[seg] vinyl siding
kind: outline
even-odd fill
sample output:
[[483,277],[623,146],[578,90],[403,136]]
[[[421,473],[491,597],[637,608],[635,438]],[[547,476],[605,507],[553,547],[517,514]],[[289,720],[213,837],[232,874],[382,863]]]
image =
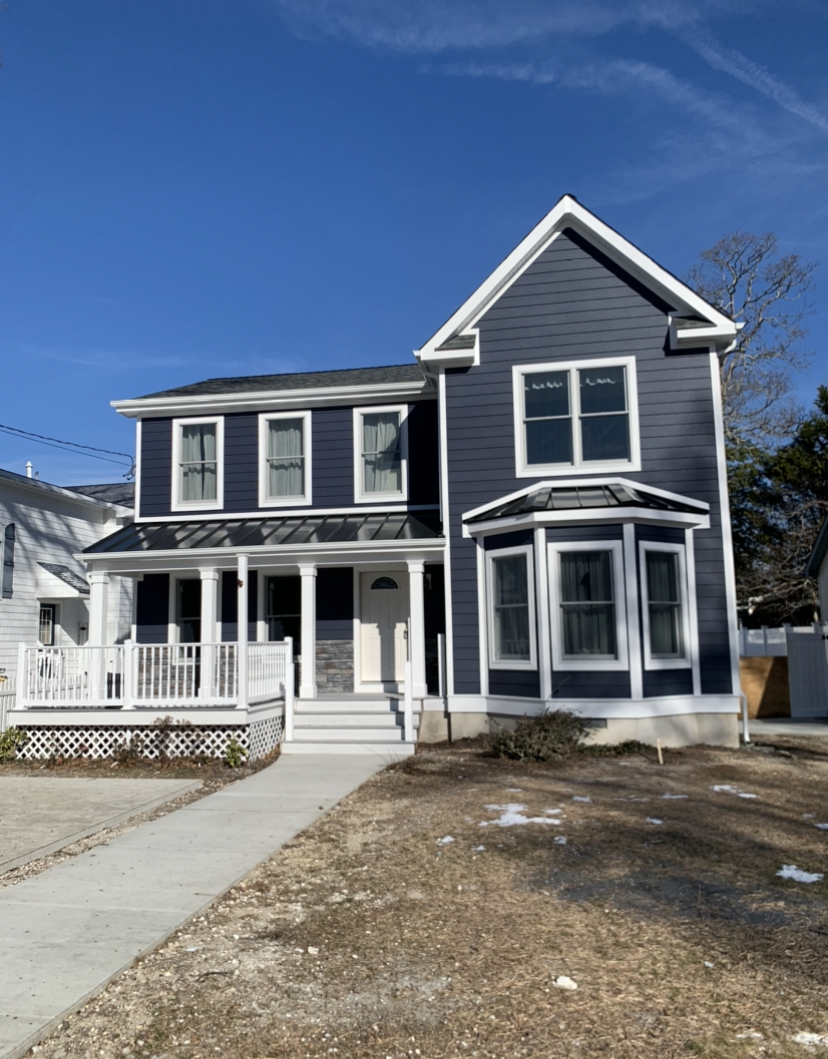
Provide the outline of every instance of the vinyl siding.
[[[628,478],[703,500],[711,505],[711,530],[695,532],[703,693],[732,692],[710,362],[707,353],[678,355],[667,352],[668,308],[572,232],[560,235],[479,321],[481,365],[468,369],[450,369],[446,374],[452,576],[454,598],[455,690],[459,693],[479,693],[475,542],[461,538],[461,516],[465,512],[530,485],[532,479],[516,478],[512,390],[512,365],[632,355],[636,356],[642,472],[616,472]],[[565,689],[555,677],[556,695],[629,695],[623,687],[623,674],[568,674]],[[562,531],[573,540],[574,527]],[[572,477],[590,477],[580,469]]]

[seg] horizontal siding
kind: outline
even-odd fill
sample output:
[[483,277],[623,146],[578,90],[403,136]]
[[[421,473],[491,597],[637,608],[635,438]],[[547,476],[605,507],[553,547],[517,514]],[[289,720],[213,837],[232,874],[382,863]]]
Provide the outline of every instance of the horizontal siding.
[[[708,355],[680,356],[667,352],[667,307],[571,232],[559,236],[529,269],[497,300],[480,321],[480,365],[470,369],[450,369],[446,374],[449,475],[455,634],[455,672],[465,687],[475,682],[477,613],[476,572],[468,567],[461,535],[461,514],[528,486],[531,480],[516,477],[512,389],[512,365],[634,355],[636,359],[642,471],[623,476],[710,503],[712,529],[695,533],[703,692],[730,692],[730,666],[712,390]],[[574,697],[629,695],[618,683],[623,674],[572,674],[559,694]],[[586,539],[568,525],[547,539]],[[582,470],[572,476],[589,477]]]
[[540,698],[540,684],[538,672],[522,671],[489,670],[489,693],[495,695],[514,696],[520,698]]
[[692,672],[690,668],[684,669],[644,670],[643,679],[643,692],[645,697],[651,697],[692,694]]

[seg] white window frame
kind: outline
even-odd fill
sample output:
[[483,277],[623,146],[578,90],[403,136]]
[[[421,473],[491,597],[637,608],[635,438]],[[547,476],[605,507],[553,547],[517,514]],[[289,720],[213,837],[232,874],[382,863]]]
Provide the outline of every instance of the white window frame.
[[[515,444],[516,478],[530,478],[570,475],[575,471],[597,474],[622,470],[636,471],[641,470],[640,442],[636,364],[636,357],[594,358],[574,361],[513,365],[513,408]],[[577,380],[577,370],[594,368],[598,366],[626,368],[626,378],[630,455],[629,460],[595,461],[583,461],[581,456],[582,442],[580,423],[580,395]],[[528,464],[526,458],[526,436],[524,420],[524,394],[523,379],[525,375],[563,370],[569,373],[570,415],[572,426],[573,463]]]
[[[354,484],[354,498],[357,503],[379,502],[393,500],[405,502],[408,498],[408,439],[407,420],[409,412],[409,405],[379,405],[353,408]],[[365,492],[363,488],[362,417],[367,414],[381,413],[390,412],[400,413],[401,463],[401,490],[396,492]]]
[[[592,670],[629,671],[629,655],[623,542],[619,540],[593,540],[576,542],[552,542],[548,544],[548,568],[553,671],[587,671]],[[605,659],[588,656],[573,658],[563,657],[563,626],[560,610],[562,593],[560,554],[578,551],[610,551],[613,556],[613,582],[616,623],[616,640],[618,657],[614,659]]]
[[[649,670],[690,669],[692,664],[691,652],[690,591],[695,591],[695,586],[690,586],[687,573],[686,549],[684,544],[649,541],[639,541],[639,562],[642,609],[642,620],[644,643],[644,669]],[[651,653],[649,606],[649,589],[647,575],[646,552],[664,552],[677,554],[679,558],[679,578],[684,654],[682,658],[654,658]]]
[[[488,665],[490,670],[524,671],[538,671],[537,652],[537,619],[535,597],[534,557],[532,544],[524,545],[486,551],[486,609],[487,615]],[[514,555],[525,555],[528,590],[530,657],[528,660],[497,660],[496,655],[494,609],[494,560]]]
[[[259,415],[259,508],[279,508],[312,504],[312,414],[310,410],[285,412],[263,413]],[[303,424],[304,492],[303,496],[279,497],[268,497],[268,475],[267,448],[269,423],[278,420],[294,420],[301,419]]]
[[[171,511],[185,511],[190,510],[201,511],[222,509],[224,505],[223,493],[224,485],[224,417],[218,416],[176,418],[172,420],[172,496]],[[186,425],[199,425],[202,424],[216,424],[216,455],[217,465],[216,488],[216,499],[211,501],[182,501],[181,496],[181,470],[180,465],[182,428]]]

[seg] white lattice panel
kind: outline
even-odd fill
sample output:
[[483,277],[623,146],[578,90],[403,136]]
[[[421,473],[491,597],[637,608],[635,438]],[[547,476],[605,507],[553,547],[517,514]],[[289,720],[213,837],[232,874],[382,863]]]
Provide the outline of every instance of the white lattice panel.
[[282,714],[259,721],[252,722],[249,727],[249,741],[248,746],[251,761],[255,761],[271,752],[281,741],[283,732],[283,719]]
[[[123,727],[119,726],[49,727],[19,726],[28,738],[18,752],[20,758],[32,760],[53,757],[85,757],[100,759],[112,757],[123,747],[132,746],[139,756],[155,759],[164,753],[169,757],[194,757],[200,755],[212,758],[224,758],[229,739],[234,738],[251,752],[251,759],[262,756],[278,743],[281,733],[281,718],[277,717],[248,726],[174,726],[165,730],[151,725]],[[251,735],[256,749],[251,749]]]

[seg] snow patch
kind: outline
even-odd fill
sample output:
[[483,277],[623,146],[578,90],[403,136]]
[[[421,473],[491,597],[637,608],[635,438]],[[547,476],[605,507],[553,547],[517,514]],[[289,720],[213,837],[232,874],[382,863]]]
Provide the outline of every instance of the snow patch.
[[567,838],[564,836],[554,836],[554,844],[564,845],[568,844],[567,843]]
[[664,823],[663,819],[656,818],[652,817],[646,817],[646,823],[654,825],[660,825]]
[[776,872],[776,876],[782,878],[804,883],[813,883],[821,881],[825,878],[823,873],[812,873],[806,872],[793,865],[783,865],[782,869]]
[[662,795],[662,799],[669,800],[680,800],[687,799],[689,795],[683,794],[666,793]]
[[443,846],[447,845],[455,841],[452,836],[445,836],[445,837],[438,839],[436,844]]
[[481,845],[479,845],[471,848],[473,852],[478,852],[485,851],[485,846]]
[[711,790],[716,793],[728,793],[733,794],[741,798],[754,799],[758,797],[756,794],[743,792],[738,786],[728,784],[712,785]]
[[807,1032],[801,1032],[793,1036],[792,1040],[798,1044],[811,1047],[828,1046],[828,1035],[823,1035]]
[[486,809],[491,812],[497,812],[501,815],[496,820],[480,822],[480,827],[496,826],[505,827],[535,823],[560,825],[563,821],[548,816],[530,817],[525,816],[526,805],[518,803],[509,803],[505,805],[485,805]]
[[591,803],[591,797],[587,796],[573,796],[572,801],[583,803]]
[[578,985],[574,980],[567,976],[561,975],[553,980],[553,985],[563,990],[573,991],[578,989]]
[[828,831],[828,823],[819,823],[814,825],[817,829],[824,831]]

